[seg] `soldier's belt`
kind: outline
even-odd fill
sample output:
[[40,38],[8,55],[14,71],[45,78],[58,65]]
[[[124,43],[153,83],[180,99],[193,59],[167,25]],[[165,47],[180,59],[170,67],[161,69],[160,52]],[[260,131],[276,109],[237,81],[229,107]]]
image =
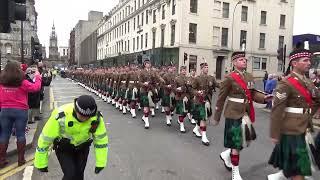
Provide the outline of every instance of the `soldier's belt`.
[[290,107],[286,107],[285,110],[285,112],[292,113],[300,114],[304,114],[306,113],[311,114],[311,108],[298,108]]
[[126,83],[126,81],[121,81],[121,83]]
[[138,83],[140,81],[129,81],[129,83]]
[[245,103],[246,102],[245,99],[235,98],[233,98],[229,97],[228,100],[234,102],[241,103]]

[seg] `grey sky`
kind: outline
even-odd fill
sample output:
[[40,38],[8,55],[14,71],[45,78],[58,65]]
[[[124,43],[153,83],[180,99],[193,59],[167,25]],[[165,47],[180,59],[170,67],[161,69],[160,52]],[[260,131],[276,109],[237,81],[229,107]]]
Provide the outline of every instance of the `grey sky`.
[[[117,4],[119,0],[37,0],[36,3],[36,9],[38,13],[38,33],[41,43],[48,47],[49,45],[49,34],[50,36],[53,21],[54,21],[58,38],[58,46],[68,46],[69,33],[76,24],[79,19],[86,20],[87,18],[88,11],[93,10],[100,11],[105,14]],[[318,20],[317,11],[319,11],[320,4],[320,0],[296,0],[295,13],[294,34],[311,33],[320,34],[320,24]]]

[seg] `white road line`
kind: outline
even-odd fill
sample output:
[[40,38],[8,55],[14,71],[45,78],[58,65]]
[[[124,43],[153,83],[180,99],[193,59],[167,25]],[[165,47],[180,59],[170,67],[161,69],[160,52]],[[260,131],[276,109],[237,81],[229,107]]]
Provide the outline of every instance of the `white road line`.
[[27,166],[24,171],[23,176],[23,180],[31,180],[33,172],[34,166]]

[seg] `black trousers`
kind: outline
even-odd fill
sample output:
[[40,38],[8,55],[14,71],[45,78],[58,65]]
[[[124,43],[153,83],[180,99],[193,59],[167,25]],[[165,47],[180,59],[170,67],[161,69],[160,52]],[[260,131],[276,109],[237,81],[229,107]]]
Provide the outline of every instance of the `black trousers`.
[[57,148],[55,152],[59,162],[62,170],[64,174],[62,180],[83,180],[84,178],[84,172],[86,165],[89,152],[90,148],[90,146],[86,146],[86,147],[72,151],[65,151],[61,148]]

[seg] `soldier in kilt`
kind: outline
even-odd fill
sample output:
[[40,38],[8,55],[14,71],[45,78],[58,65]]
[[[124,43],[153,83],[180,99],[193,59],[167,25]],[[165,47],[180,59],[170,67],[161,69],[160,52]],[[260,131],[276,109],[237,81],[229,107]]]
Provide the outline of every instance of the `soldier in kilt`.
[[137,68],[133,66],[132,65],[131,70],[128,76],[128,87],[127,98],[128,102],[130,105],[130,112],[133,118],[137,117],[136,116],[136,105],[138,100],[139,78],[139,73]]
[[161,106],[164,107],[165,112],[166,116],[166,122],[167,126],[171,126],[171,119],[172,121],[171,110],[173,106],[172,99],[173,97],[174,99],[174,91],[173,93],[174,85],[174,80],[175,76],[173,72],[173,66],[169,66],[168,68],[168,72],[163,76],[164,81],[165,81],[162,85],[163,93],[162,97]]
[[213,89],[218,85],[214,76],[208,75],[208,63],[204,62],[200,64],[201,70],[201,74],[197,77],[195,79],[192,84],[194,100],[194,114],[193,112],[194,119],[198,122],[193,130],[194,134],[201,139],[203,145],[209,146],[210,143],[206,135],[206,128],[207,124],[206,122],[212,115],[212,110],[211,106]]
[[[310,79],[306,78],[305,74],[309,71],[311,64],[310,59],[312,54],[309,50],[301,49],[295,49],[290,55],[290,65],[287,71],[289,75],[278,83],[275,93],[271,115],[270,137],[275,146],[270,158],[269,164],[276,168],[280,168],[280,172],[268,176],[268,180],[277,180],[285,178],[289,178],[293,180],[303,180],[307,176],[311,176],[311,163],[308,152],[305,138],[305,134],[310,126],[312,118],[319,106],[319,92]],[[294,69],[290,72],[290,66]]]
[[188,111],[187,116],[191,124],[195,125],[196,123],[196,122],[193,117],[194,107],[194,97],[192,91],[192,84],[196,77],[196,73],[195,69],[191,69],[190,72],[191,70],[189,77],[188,76],[187,87],[187,91],[190,98],[189,99],[188,104],[187,108],[188,106]]
[[265,103],[268,98],[269,101],[272,96],[268,96],[254,89],[254,81],[253,76],[245,71],[247,67],[247,60],[245,57],[245,52],[234,52],[232,55],[232,62],[235,70],[226,76],[224,80],[221,84],[219,93],[216,105],[213,124],[216,125],[219,123],[223,110],[225,101],[227,102],[224,112],[225,119],[224,138],[224,147],[228,149],[221,153],[220,157],[226,167],[230,172],[232,169],[232,180],[242,180],[239,170],[239,162],[240,152],[243,148],[244,145],[255,139],[255,132],[252,124],[254,123],[255,117],[253,105],[253,101],[260,103]]
[[188,112],[188,108],[187,106],[189,102],[188,102],[190,99],[187,87],[188,83],[188,77],[185,75],[187,74],[186,70],[186,66],[181,66],[180,69],[180,74],[175,79],[175,93],[176,109],[176,113],[178,116],[178,123],[180,126],[180,131],[181,133],[185,133],[186,131],[184,125],[184,120]]

